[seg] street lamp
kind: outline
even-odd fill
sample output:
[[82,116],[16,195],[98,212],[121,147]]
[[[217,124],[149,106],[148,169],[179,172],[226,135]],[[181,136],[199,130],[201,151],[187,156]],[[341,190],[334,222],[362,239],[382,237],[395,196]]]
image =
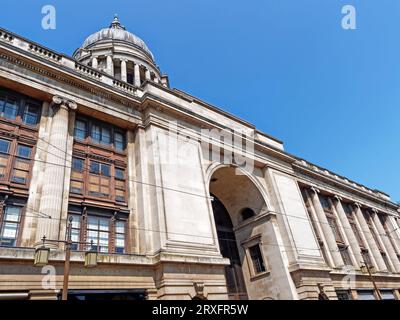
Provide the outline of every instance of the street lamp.
[[91,245],[90,250],[85,252],[85,261],[84,266],[88,268],[92,268],[97,266],[97,251],[93,249],[93,240],[91,240]]
[[43,241],[43,245],[35,250],[34,261],[34,266],[41,267],[42,267],[48,264],[49,255],[50,249],[45,247],[45,243],[46,237],[44,236],[42,240]]
[[[45,236],[42,237],[43,245],[36,249],[34,259],[34,266],[44,266],[48,264],[49,255],[50,249],[45,247],[45,241],[50,242],[65,243],[65,251],[64,272],[63,279],[62,300],[67,300],[68,292],[68,287],[70,268],[70,260],[72,240],[71,241],[72,227],[72,223],[73,217],[71,216],[68,221],[67,230],[67,240],[46,240]],[[97,252],[94,250],[92,250],[93,246],[93,241],[91,241],[91,250],[85,253],[85,262],[84,266],[89,268],[97,266]],[[88,244],[85,242],[77,242],[82,243]]]

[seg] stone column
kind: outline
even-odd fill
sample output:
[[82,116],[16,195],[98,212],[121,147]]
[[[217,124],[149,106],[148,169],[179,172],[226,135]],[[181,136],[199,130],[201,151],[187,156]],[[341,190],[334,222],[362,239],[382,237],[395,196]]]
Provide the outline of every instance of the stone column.
[[343,206],[341,201],[341,197],[335,196],[336,202],[335,200],[335,205],[336,211],[341,222],[343,227],[343,230],[347,238],[349,243],[348,243],[350,247],[356,261],[352,261],[355,262],[355,267],[361,267],[361,263],[363,259],[361,255],[361,249],[360,247],[357,239],[353,232],[353,231],[346,214],[344,211]]
[[378,271],[383,271],[387,270],[386,264],[385,263],[382,257],[379,249],[371,233],[368,225],[365,219],[361,210],[360,204],[356,203],[355,202],[356,210],[356,216],[360,226],[368,245],[369,249],[369,253],[372,261],[375,261],[376,265]]
[[[321,241],[325,244],[328,242],[325,238],[324,233],[322,230],[321,225],[318,218],[311,199],[310,192],[307,190],[305,190],[307,203],[306,204],[309,208],[310,219],[312,220],[312,224],[316,230],[315,231],[319,236]],[[321,248],[321,252],[321,253],[324,257],[324,252],[322,252],[323,251],[325,251],[325,256],[328,261],[324,261],[328,266],[333,268],[335,265],[331,253],[331,251],[327,247],[325,248]]]
[[[67,154],[68,130],[69,110],[75,110],[77,107],[76,103],[58,96],[54,96],[50,107],[51,125],[47,150],[45,166],[43,176],[43,184],[39,208],[40,215],[44,217],[49,217],[49,219],[44,218],[38,219],[36,235],[36,245],[41,245],[41,240],[44,235],[48,239],[55,240],[59,240],[60,222],[64,193],[64,186]],[[50,244],[57,248],[57,244]]]
[[398,225],[395,217],[391,215],[388,215],[387,218],[386,222],[391,236],[394,241],[394,243],[396,247],[396,251],[400,253],[400,226]]
[[127,82],[127,60],[121,59],[121,80],[125,82]]
[[329,224],[326,216],[321,204],[318,196],[319,190],[315,188],[311,188],[312,192],[311,193],[313,205],[317,215],[320,224],[326,240],[328,248],[332,256],[335,266],[335,267],[339,267],[344,266],[344,263],[340,253],[332,230]]
[[139,64],[136,64],[135,62],[134,69],[134,85],[138,87],[141,85],[140,76],[140,68]]
[[400,263],[394,248],[393,247],[388,235],[387,235],[385,230],[380,220],[376,211],[375,210],[372,219],[373,217],[373,222],[378,233],[378,237],[380,237],[382,243],[388,256],[388,260],[391,267],[394,272],[400,272]]
[[98,60],[96,56],[95,55],[92,59],[92,67],[97,69],[98,67]]
[[106,59],[107,65],[107,73],[111,75],[112,76],[114,76],[114,67],[113,60],[111,55],[110,55],[106,57],[107,61]]
[[154,81],[155,83],[159,83],[159,80],[157,76],[155,76]]
[[151,80],[151,77],[150,70],[146,68],[145,75],[146,80]]

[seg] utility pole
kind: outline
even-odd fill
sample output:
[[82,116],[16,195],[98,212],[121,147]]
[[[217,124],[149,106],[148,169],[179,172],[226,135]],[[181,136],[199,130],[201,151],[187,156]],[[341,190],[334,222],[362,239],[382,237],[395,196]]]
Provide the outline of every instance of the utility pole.
[[376,295],[378,299],[378,300],[382,300],[382,297],[380,292],[374,279],[371,271],[370,266],[366,261],[365,257],[362,251],[361,252],[361,256],[363,257],[363,261],[366,268],[371,282],[372,282]]
[[[71,215],[68,220],[66,238],[66,240],[47,240],[45,235],[42,239],[44,245],[36,249],[35,254],[34,265],[39,267],[47,265],[49,261],[49,255],[50,249],[45,247],[45,243],[47,242],[64,243],[65,247],[64,249],[65,253],[64,270],[63,281],[62,296],[62,300],[67,300],[68,296],[68,289],[70,269],[71,246],[72,244],[72,224],[73,218]],[[93,250],[93,239],[90,243],[90,250],[85,252],[85,261],[84,266],[87,268],[91,268],[97,266],[97,256],[98,252]],[[75,241],[74,243],[84,244],[86,245],[89,243],[85,242]]]
[[71,247],[72,241],[71,243],[72,225],[72,216],[70,216],[69,219],[67,229],[67,239],[65,243],[65,255],[64,272],[63,283],[62,296],[62,300],[67,300],[68,296],[68,287],[70,268],[70,263]]

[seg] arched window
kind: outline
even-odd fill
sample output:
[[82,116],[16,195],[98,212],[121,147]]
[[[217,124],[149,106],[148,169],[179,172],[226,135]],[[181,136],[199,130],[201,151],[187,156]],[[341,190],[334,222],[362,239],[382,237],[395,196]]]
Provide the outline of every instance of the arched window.
[[241,215],[243,221],[248,219],[254,216],[255,216],[255,212],[251,209],[250,208],[246,208],[242,210]]

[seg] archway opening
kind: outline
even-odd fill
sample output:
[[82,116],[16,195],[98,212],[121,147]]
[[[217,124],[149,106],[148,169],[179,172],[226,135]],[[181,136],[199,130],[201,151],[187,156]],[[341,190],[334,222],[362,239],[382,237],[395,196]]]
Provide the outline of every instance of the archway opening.
[[230,299],[248,299],[246,287],[249,276],[248,269],[244,274],[244,261],[246,258],[246,249],[240,244],[253,236],[252,224],[246,223],[267,208],[265,201],[259,190],[250,178],[246,175],[240,174],[232,167],[224,167],[216,170],[212,175],[210,182],[210,194],[212,198],[212,206],[221,255],[230,260],[230,265],[225,267],[225,274],[227,285],[228,294]]

